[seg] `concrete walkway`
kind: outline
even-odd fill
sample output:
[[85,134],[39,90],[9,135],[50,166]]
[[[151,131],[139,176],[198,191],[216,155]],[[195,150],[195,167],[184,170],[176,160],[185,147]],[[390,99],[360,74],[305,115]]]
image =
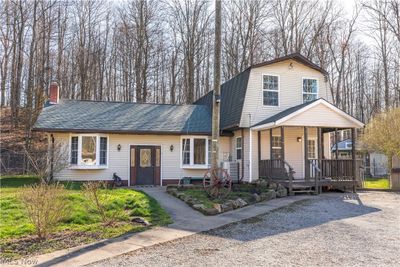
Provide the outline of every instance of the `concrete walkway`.
[[156,227],[146,231],[138,233],[129,234],[116,238],[68,249],[58,251],[34,257],[37,261],[36,266],[80,266],[123,254],[146,247],[170,241],[204,231],[212,229],[234,222],[253,217],[290,204],[303,199],[311,198],[313,196],[294,196],[271,200],[221,214],[214,216],[206,216],[194,210],[188,206],[182,201],[166,193],[164,187],[147,187],[142,188],[136,188],[147,193],[156,199],[161,205],[165,209],[170,213],[175,222],[167,227]]

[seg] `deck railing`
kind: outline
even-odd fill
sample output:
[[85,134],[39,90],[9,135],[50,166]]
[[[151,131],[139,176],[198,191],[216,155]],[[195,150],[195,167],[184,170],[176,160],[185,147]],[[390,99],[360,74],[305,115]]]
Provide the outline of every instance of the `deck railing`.
[[333,180],[347,181],[350,180],[357,180],[357,177],[353,177],[355,172],[354,173],[354,168],[359,169],[361,165],[361,160],[356,160],[355,166],[352,159],[312,159],[308,161],[309,166],[314,166],[318,168],[314,168],[310,167],[310,178],[312,179],[316,177],[319,178],[329,178]]

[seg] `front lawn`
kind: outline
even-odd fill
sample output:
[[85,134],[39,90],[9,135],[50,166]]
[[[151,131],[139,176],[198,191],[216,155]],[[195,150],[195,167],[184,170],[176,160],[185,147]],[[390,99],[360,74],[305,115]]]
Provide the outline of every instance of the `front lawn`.
[[16,177],[1,177],[0,200],[0,258],[17,258],[30,255],[46,253],[55,250],[87,243],[106,238],[116,237],[125,233],[145,230],[147,228],[142,224],[132,223],[131,219],[136,216],[141,217],[148,221],[152,225],[165,225],[172,222],[170,217],[153,198],[142,192],[129,189],[106,189],[111,192],[111,196],[107,205],[107,209],[112,210],[116,209],[121,211],[115,224],[111,226],[104,226],[99,215],[96,211],[87,208],[87,202],[80,188],[82,183],[78,182],[74,182],[64,183],[67,193],[65,197],[68,212],[59,225],[46,241],[38,241],[34,233],[34,228],[28,218],[24,207],[18,196],[24,193],[24,185],[37,183],[39,179],[29,176],[18,176]]
[[388,178],[386,177],[382,177],[380,178],[365,178],[364,181],[364,188],[373,189],[390,189],[390,183]]

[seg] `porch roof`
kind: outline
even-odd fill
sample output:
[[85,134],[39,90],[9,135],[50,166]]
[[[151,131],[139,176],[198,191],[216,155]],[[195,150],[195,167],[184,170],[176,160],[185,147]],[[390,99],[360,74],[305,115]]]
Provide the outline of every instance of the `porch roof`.
[[251,128],[254,130],[259,130],[273,128],[279,126],[304,126],[319,127],[342,128],[359,128],[364,127],[364,123],[363,123],[349,114],[338,108],[323,98],[321,98],[308,102],[289,108],[270,117],[255,124]]

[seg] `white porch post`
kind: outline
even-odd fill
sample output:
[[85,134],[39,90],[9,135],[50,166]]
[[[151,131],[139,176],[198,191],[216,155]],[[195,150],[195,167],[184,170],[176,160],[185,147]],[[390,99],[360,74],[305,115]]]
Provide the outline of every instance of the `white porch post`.
[[252,180],[252,130],[250,127],[249,132],[250,136],[249,137],[249,182],[253,181]]

